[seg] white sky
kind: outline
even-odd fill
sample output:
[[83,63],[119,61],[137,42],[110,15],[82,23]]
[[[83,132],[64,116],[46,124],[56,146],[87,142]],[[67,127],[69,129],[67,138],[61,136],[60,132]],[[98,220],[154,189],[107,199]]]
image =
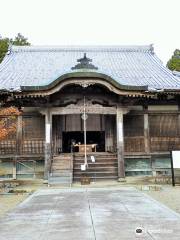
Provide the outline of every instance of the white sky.
[[180,48],[180,0],[0,0],[0,34],[4,37],[13,37],[19,32],[26,36],[33,45],[110,45],[141,45],[154,43],[156,53],[165,64],[176,48]]

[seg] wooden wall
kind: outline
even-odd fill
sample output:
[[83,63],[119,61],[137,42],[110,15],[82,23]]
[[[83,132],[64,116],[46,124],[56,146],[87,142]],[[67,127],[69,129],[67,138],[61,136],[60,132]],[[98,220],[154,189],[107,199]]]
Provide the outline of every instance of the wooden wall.
[[44,121],[44,117],[40,115],[25,115],[23,116],[22,117],[22,122],[20,130],[21,140],[20,138],[20,142],[17,137],[17,132],[8,136],[7,138],[0,141],[0,156],[15,154],[30,155],[43,154],[44,152],[44,142],[45,136]]
[[[44,151],[45,129],[44,117],[42,115],[32,114],[28,113],[22,117],[23,124],[22,127],[22,139],[20,143],[17,143],[16,133],[8,136],[8,138],[0,141],[0,156],[3,156],[17,153],[17,144],[20,144],[20,153],[24,155],[36,155],[40,154],[43,155]],[[149,135],[148,139],[149,145],[149,153],[168,152],[172,147],[175,149],[180,149],[180,130],[179,115],[175,113],[170,114],[164,113],[149,113],[148,117],[149,127]],[[130,114],[124,115],[124,136],[125,154],[134,153],[141,154],[145,153],[144,121],[144,115],[143,114]],[[89,114],[87,122],[87,131],[105,131],[105,151],[116,151],[116,117],[112,115]],[[53,132],[53,150],[56,154],[62,150],[62,131],[83,131],[83,122],[80,115],[76,115],[59,115],[53,116],[52,126]]]
[[56,154],[57,154],[62,151],[62,133],[63,131],[66,127],[65,120],[63,116],[55,115],[54,117],[53,115],[52,124],[52,131],[53,147],[53,153]]
[[172,148],[176,149],[180,149],[180,127],[178,121],[178,115],[176,114],[153,114],[149,115],[149,128],[150,142],[150,146],[151,152],[166,151],[168,151],[172,149]]
[[45,131],[45,127],[44,117],[40,115],[36,116],[24,116],[23,119],[22,138],[22,154],[42,154],[44,151],[44,147]]
[[117,147],[116,146],[116,117],[112,115],[106,115],[105,118],[105,148],[107,152],[115,152]]
[[145,151],[144,136],[144,116],[142,115],[125,115],[124,118],[124,144],[125,152],[143,152]]

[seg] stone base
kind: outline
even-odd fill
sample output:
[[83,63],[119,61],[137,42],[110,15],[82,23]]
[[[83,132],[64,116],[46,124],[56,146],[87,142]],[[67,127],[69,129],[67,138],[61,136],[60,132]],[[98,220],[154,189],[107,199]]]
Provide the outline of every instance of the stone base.
[[126,179],[124,178],[118,178],[118,182],[126,182]]
[[43,184],[48,184],[48,180],[43,180]]

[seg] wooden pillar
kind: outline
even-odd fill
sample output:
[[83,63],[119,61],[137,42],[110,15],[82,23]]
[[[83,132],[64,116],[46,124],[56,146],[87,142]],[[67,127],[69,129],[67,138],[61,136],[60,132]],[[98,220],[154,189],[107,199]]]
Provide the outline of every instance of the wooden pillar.
[[17,150],[17,155],[21,155],[22,151],[22,120],[23,122],[22,117],[22,115],[19,115],[17,118],[17,132],[16,136]]
[[148,113],[145,113],[144,116],[144,139],[145,151],[146,153],[150,153],[150,149],[149,134],[149,122]]
[[123,181],[125,179],[125,175],[124,160],[124,142],[123,125],[123,110],[121,108],[117,107],[116,121],[117,129],[117,148],[118,164],[118,179],[119,181]]
[[[180,146],[180,112],[178,115],[178,136],[177,134],[179,141],[178,139],[177,146]],[[179,112],[180,110],[180,105],[179,107]]]
[[110,115],[106,115],[105,120],[105,150],[107,151],[111,151],[109,152],[113,151],[114,147],[113,140],[114,135],[113,137],[113,129],[114,125],[112,124],[114,124],[113,119],[114,116]]
[[48,173],[50,169],[51,158],[52,156],[52,151],[51,147],[52,143],[52,116],[49,109],[46,111],[45,118],[45,161],[44,176],[44,180],[48,180]]
[[14,156],[13,163],[13,179],[16,179],[17,171],[17,162],[18,158],[22,153],[22,115],[19,115],[17,118],[17,123],[16,138],[16,156]]

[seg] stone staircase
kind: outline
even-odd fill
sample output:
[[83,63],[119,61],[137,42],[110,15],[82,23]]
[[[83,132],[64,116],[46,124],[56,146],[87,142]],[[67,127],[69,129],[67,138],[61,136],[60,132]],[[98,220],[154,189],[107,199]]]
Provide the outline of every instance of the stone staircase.
[[[80,181],[82,174],[84,174],[89,177],[92,181],[116,179],[118,178],[118,167],[117,154],[104,152],[94,153],[87,154],[88,163],[88,167],[86,171],[81,171],[81,166],[84,162],[84,155],[80,153],[76,153],[74,154],[73,165],[73,180],[76,182]],[[91,157],[92,156],[96,157],[95,158],[95,162],[92,162]]]
[[67,186],[71,186],[73,177],[72,170],[72,155],[70,154],[59,154],[61,155],[54,156],[52,162],[51,170],[49,175],[48,184],[51,185],[58,185]]

